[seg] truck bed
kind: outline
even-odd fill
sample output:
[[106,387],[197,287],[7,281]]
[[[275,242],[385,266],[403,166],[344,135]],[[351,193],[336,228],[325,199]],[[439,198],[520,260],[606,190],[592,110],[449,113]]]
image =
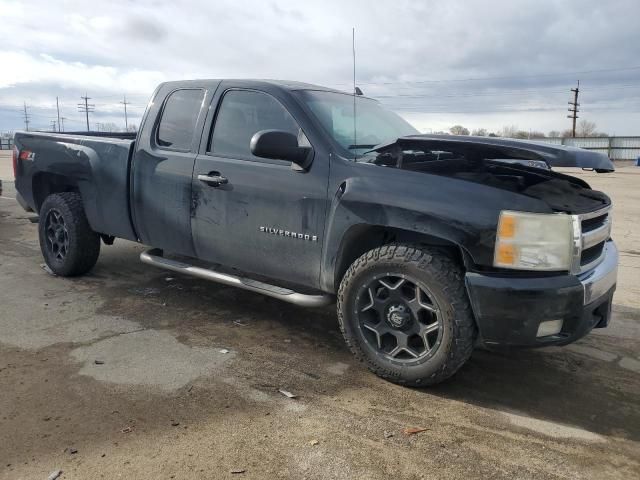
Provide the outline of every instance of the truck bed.
[[48,186],[59,177],[61,182],[69,183],[69,189],[75,189],[81,193],[90,225],[94,231],[132,240],[136,239],[131,220],[129,198],[130,182],[129,178],[133,148],[135,144],[135,134],[129,133],[120,134],[92,133],[61,133],[17,132],[15,136],[15,144],[19,152],[19,157],[16,170],[16,187],[21,193],[21,201],[37,212],[48,193]]

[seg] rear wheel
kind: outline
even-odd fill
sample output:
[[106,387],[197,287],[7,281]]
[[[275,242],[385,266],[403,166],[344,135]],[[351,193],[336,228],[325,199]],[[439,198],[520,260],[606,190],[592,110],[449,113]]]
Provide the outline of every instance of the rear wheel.
[[342,280],[338,296],[338,318],[346,341],[355,355],[369,366],[378,375],[397,383],[413,386],[431,385],[441,382],[455,373],[471,355],[476,331],[464,285],[463,272],[459,265],[445,253],[427,248],[404,245],[388,245],[371,250],[359,258],[349,269]]
[[40,210],[39,231],[39,237],[41,250],[46,263],[55,274],[62,276],[74,276],[81,275],[91,270],[97,261],[100,250],[100,236],[91,230],[84,211],[81,195],[74,192],[65,192],[57,194],[53,194],[46,198]]

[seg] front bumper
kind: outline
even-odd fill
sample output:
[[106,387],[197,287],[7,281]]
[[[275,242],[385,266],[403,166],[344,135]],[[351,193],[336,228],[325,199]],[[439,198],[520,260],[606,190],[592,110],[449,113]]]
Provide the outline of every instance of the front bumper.
[[[568,344],[584,336],[594,328],[605,328],[610,320],[613,293],[616,286],[618,258],[618,251],[613,241],[607,241],[603,261],[593,269],[578,276],[570,275],[547,277],[515,277],[473,273],[466,273],[466,284],[479,331],[481,343],[487,346],[540,346]],[[562,329],[558,334],[541,337],[537,336],[540,323],[551,320],[562,320]]]

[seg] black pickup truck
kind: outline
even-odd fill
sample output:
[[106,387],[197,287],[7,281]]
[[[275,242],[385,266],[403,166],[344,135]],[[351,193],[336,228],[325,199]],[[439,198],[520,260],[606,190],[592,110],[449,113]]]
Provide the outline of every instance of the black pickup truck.
[[137,135],[113,135],[18,132],[15,136],[14,168],[20,205],[39,214],[39,240],[46,263],[58,276],[84,275],[97,263],[101,241],[110,246],[116,237],[153,246],[140,256],[145,263],[254,291],[303,306],[324,306],[337,299],[338,321],[350,349],[377,374],[398,383],[415,386],[435,384],[454,374],[469,358],[475,345],[523,347],[567,344],[609,323],[619,255],[611,238],[611,201],[605,194],[591,189],[583,180],[552,171],[553,167],[581,167],[603,172],[614,171],[607,156],[585,150],[532,142],[492,138],[420,135],[411,125],[372,99],[296,82],[233,80],[163,82],[153,94]]

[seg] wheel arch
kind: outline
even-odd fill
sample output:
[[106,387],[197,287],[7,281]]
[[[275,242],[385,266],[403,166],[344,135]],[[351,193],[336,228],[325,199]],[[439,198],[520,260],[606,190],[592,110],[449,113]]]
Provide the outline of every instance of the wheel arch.
[[72,178],[62,175],[49,172],[37,172],[32,179],[32,189],[36,212],[40,212],[42,205],[47,197],[55,193],[74,192],[80,193],[80,190],[76,181]]
[[380,225],[357,224],[348,229],[343,236],[336,254],[331,279],[334,289],[337,290],[344,275],[352,263],[363,254],[370,250],[387,244],[396,243],[413,244],[437,247],[441,250],[445,251],[461,265],[466,268],[470,261],[470,256],[461,245],[444,236],[422,233],[403,228]]

